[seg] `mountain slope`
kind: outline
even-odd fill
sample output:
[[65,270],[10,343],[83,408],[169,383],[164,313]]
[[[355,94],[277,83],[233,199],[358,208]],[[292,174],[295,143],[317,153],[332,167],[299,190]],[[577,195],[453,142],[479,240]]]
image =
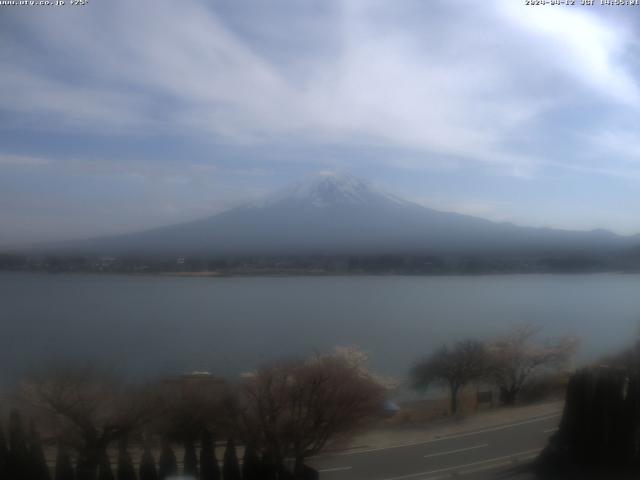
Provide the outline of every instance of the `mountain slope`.
[[385,253],[410,254],[419,253],[499,253],[606,252],[627,247],[635,243],[634,237],[622,237],[603,230],[584,232],[524,227],[490,221],[469,216],[432,210],[404,200],[376,189],[368,183],[350,176],[327,174],[293,186],[260,201],[251,203],[208,218],[133,234],[101,238],[68,244],[66,248],[80,252],[107,255],[138,254],[171,255],[316,254]]

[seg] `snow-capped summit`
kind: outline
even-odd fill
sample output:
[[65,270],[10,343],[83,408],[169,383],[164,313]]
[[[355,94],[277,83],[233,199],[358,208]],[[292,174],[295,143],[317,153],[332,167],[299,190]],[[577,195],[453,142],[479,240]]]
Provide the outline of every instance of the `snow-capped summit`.
[[406,201],[385,192],[366,181],[345,173],[321,172],[301,182],[290,186],[275,193],[258,202],[254,202],[252,206],[262,207],[269,206],[284,202],[305,202],[316,207],[323,207],[351,205],[377,205],[383,202],[391,202],[399,204],[407,203]]

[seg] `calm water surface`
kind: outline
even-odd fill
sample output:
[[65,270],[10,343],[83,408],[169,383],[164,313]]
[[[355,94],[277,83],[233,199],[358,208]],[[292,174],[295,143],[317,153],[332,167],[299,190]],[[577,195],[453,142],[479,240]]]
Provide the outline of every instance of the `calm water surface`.
[[311,354],[314,350],[325,351],[336,345],[358,345],[370,352],[374,368],[393,375],[404,375],[414,360],[442,343],[471,336],[488,338],[519,322],[529,321],[543,326],[545,335],[574,334],[583,337],[580,359],[584,361],[629,344],[638,335],[640,323],[640,276],[609,274],[587,275],[519,275],[464,277],[325,277],[189,278],[106,275],[65,275],[0,273],[0,366],[4,383],[8,382],[44,360],[59,357],[108,362],[134,373],[182,372],[188,370],[206,370],[230,377],[273,358]]

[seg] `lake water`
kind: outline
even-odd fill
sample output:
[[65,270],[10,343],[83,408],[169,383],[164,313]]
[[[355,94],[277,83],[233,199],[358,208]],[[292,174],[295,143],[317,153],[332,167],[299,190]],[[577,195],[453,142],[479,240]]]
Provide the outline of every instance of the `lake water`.
[[372,366],[382,373],[404,376],[414,360],[445,342],[475,336],[486,339],[521,321],[542,325],[544,335],[573,334],[583,338],[580,360],[585,361],[630,344],[638,334],[640,323],[640,276],[609,274],[587,275],[533,275],[421,277],[417,276],[337,277],[179,278],[145,276],[0,273],[0,366],[4,383],[14,381],[20,374],[46,360],[63,357],[109,362],[132,373],[170,373],[194,370],[205,370],[230,377],[275,358],[308,355],[316,351],[326,351],[337,345],[357,345],[370,352]]

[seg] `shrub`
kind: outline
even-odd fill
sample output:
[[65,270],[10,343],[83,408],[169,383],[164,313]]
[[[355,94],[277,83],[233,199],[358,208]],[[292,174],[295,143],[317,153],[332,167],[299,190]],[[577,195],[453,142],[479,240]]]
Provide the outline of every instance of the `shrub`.
[[164,439],[162,443],[161,452],[159,460],[159,479],[164,480],[169,477],[176,476],[178,471],[177,464],[177,459],[169,441]]
[[200,455],[200,480],[220,480],[220,472],[215,451],[215,443],[213,437],[208,429],[204,428],[202,436],[202,441]]
[[148,447],[145,447],[141,460],[139,468],[139,476],[140,480],[157,480],[158,477],[155,460],[151,451]]
[[224,480],[241,480],[242,478],[239,464],[237,456],[233,439],[230,438],[227,442],[226,448],[224,456],[223,471],[223,476]]

